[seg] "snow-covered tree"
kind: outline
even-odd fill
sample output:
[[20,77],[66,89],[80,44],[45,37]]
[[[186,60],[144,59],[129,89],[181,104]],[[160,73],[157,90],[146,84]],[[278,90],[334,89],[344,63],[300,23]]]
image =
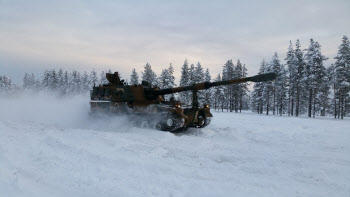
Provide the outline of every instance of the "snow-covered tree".
[[160,76],[158,80],[159,86],[161,88],[169,88],[171,86],[170,81],[170,74],[168,69],[163,69]]
[[[212,96],[213,90],[211,89],[206,89],[208,90],[204,90],[204,104],[208,104],[211,105],[212,103]],[[207,68],[205,73],[204,76],[204,81],[207,82],[211,82],[211,76],[209,72],[209,69]]]
[[317,110],[319,111],[321,116],[325,116],[327,112],[328,113],[331,113],[330,108],[330,100],[329,96],[330,92],[330,88],[332,85],[332,76],[331,71],[332,73],[332,69],[331,67],[327,69],[324,67],[320,68],[325,70],[323,71],[321,71],[321,77],[320,81],[321,81],[319,88],[319,95],[318,102],[319,100],[319,105]]
[[132,71],[132,74],[130,76],[130,84],[133,85],[137,85],[139,83],[139,79],[138,74],[135,69],[135,67]]
[[308,78],[304,80],[307,84],[307,89],[309,93],[308,96],[308,115],[310,118],[312,114],[313,117],[315,117],[316,109],[317,99],[319,92],[319,85],[324,82],[322,80],[324,75],[325,69],[323,63],[323,61],[329,59],[327,58],[321,54],[321,47],[319,43],[313,41],[315,40],[311,39],[309,48],[305,51],[307,51],[305,55],[306,65],[305,75]]
[[142,80],[145,81],[149,82],[152,86],[157,86],[157,76],[153,70],[152,69],[151,65],[148,62],[144,67],[144,72],[142,72]]
[[75,70],[74,69],[70,75],[69,80],[69,87],[70,93],[75,94],[76,94],[80,93],[81,89],[81,77],[79,72]]
[[271,62],[270,63],[271,72],[273,72],[277,74],[277,78],[273,81],[272,86],[273,90],[272,95],[272,106],[273,116],[274,114],[275,116],[277,107],[275,106],[280,106],[280,98],[277,97],[280,96],[282,89],[281,89],[282,87],[286,88],[283,86],[284,80],[284,72],[283,65],[281,64],[278,56],[277,53],[275,53],[272,58]]
[[174,69],[171,63],[170,64],[168,70],[170,78],[169,76],[169,83],[171,86],[172,87],[176,86],[175,81],[174,73]]
[[[199,61],[196,66],[195,68],[194,66],[193,73],[192,72],[193,76],[192,82],[193,84],[198,83],[200,83],[204,81],[204,70]],[[191,70],[192,68],[192,64],[190,69]]]
[[69,92],[69,80],[70,82],[68,71],[65,71],[64,74],[64,80],[63,84],[64,90],[64,94],[68,92]]
[[189,70],[187,58],[184,62],[183,67],[182,65],[181,71],[180,86],[185,86],[189,85],[190,78],[189,74]]
[[[265,106],[266,114],[268,116],[271,109],[271,104],[273,100],[273,96],[274,88],[275,86],[273,81],[266,81],[268,82],[264,82],[263,87],[263,91],[262,95],[263,99],[262,99]],[[273,71],[272,66],[270,64],[266,64],[264,68],[264,73],[269,73]]]
[[81,78],[81,93],[87,93],[91,88],[90,82],[89,80],[89,76],[85,70]]
[[164,88],[171,88],[175,86],[175,81],[174,83],[175,78],[173,74],[174,73],[174,69],[173,68],[171,63],[168,69],[163,69],[161,74],[158,80],[159,86],[159,87]]
[[[190,73],[192,78],[191,80],[191,84],[195,84],[204,82],[205,77],[204,72],[204,70],[200,63],[199,61],[195,67],[193,67],[193,63],[190,68]],[[200,105],[204,104],[205,100],[205,91],[203,90],[201,90],[197,92],[198,99],[199,105]]]
[[[224,91],[225,98],[224,105],[226,106],[227,112],[229,109],[231,113],[233,110],[233,93],[234,85],[228,85],[223,87]],[[234,65],[232,62],[232,60],[228,60],[223,67],[222,80],[229,80],[234,79]]]
[[343,120],[343,118],[345,114],[344,110],[348,104],[348,100],[345,98],[347,97],[350,90],[350,44],[349,40],[347,36],[343,36],[342,41],[342,42],[338,48],[338,52],[336,57],[335,58],[336,60],[334,69],[335,71],[335,86],[336,94],[338,98],[338,105],[337,109],[338,115],[338,119],[340,116]]
[[[264,99],[264,91],[267,91],[267,88],[264,87],[267,86],[267,83],[263,82],[258,82],[253,85],[252,99],[252,110],[255,111],[255,109],[258,113],[262,114],[263,113],[263,109],[265,105],[264,101],[266,101],[266,99]],[[259,73],[257,74],[263,74],[267,71],[268,65],[266,61],[264,60],[263,60],[260,65]],[[272,82],[267,82],[270,83]],[[265,94],[266,96],[266,93]]]
[[1,76],[0,74],[0,96],[5,96],[10,95],[14,93],[15,87],[12,83],[11,79],[7,76]]
[[196,78],[195,73],[195,68],[194,64],[191,64],[189,68],[189,84],[194,84],[196,79],[194,78]]
[[64,85],[64,73],[62,69],[60,68],[58,72],[57,73],[57,77],[58,83],[57,90],[62,94],[64,93],[64,89],[63,91]]
[[[223,86],[216,86],[218,87],[214,87],[213,99],[214,101],[214,108],[215,110],[220,108],[220,106],[222,111],[223,111],[224,103],[224,97],[223,90]],[[215,81],[222,81],[221,75],[219,73],[215,79]]]
[[290,43],[287,54],[286,58],[285,58],[288,71],[287,75],[288,81],[287,79],[288,87],[288,115],[294,115],[295,93],[296,95],[296,84],[297,64],[297,60],[293,46],[292,41],[290,41]]
[[42,82],[42,86],[44,89],[48,89],[50,85],[50,79],[51,75],[49,71],[50,70],[45,70],[43,76]]
[[[190,75],[189,70],[188,63],[187,59],[186,59],[181,69],[180,86],[186,86],[190,85]],[[183,92],[179,93],[180,97],[180,99],[183,103],[188,104],[190,103],[190,95],[188,91],[187,92]]]
[[286,110],[286,106],[288,105],[287,96],[288,89],[287,88],[287,84],[288,79],[287,75],[287,71],[282,63],[279,77],[278,84],[277,101],[277,105],[278,113],[281,117],[283,115]]
[[303,107],[304,102],[301,100],[305,97],[302,96],[305,95],[305,86],[303,82],[304,76],[305,64],[303,51],[302,51],[299,39],[296,42],[295,47],[296,69],[295,77],[294,81],[296,98],[295,111],[295,115],[298,116],[302,112],[300,111],[304,111],[302,105]]
[[40,82],[37,81],[33,73],[31,75],[27,73],[25,73],[23,80],[23,89],[28,90],[39,90],[40,86]]
[[58,86],[58,78],[56,72],[56,70],[54,69],[50,71],[51,75],[50,73],[49,83],[49,87],[51,91],[56,91],[56,90]]
[[[90,85],[98,85],[96,84],[98,81],[98,79],[96,71],[93,69],[91,72],[89,77]],[[66,77],[66,74],[65,75]]]
[[[247,99],[248,93],[248,83],[241,83],[233,86],[234,88],[234,108],[235,112],[242,111],[243,109],[247,109],[249,104],[245,101],[249,100]],[[234,69],[235,75],[234,77],[237,78],[242,78],[247,77],[247,70],[244,64],[243,66],[239,59],[238,60],[236,66]]]

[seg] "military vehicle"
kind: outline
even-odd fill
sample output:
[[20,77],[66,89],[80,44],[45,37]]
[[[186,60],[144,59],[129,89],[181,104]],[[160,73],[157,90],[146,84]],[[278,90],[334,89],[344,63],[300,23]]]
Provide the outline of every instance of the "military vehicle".
[[[191,127],[202,128],[209,125],[212,115],[208,104],[199,107],[197,91],[208,89],[212,87],[249,82],[262,82],[275,79],[277,74],[271,73],[258,75],[251,77],[242,78],[223,81],[211,82],[205,82],[187,86],[163,89],[156,87],[152,87],[148,82],[144,81],[138,85],[129,85],[120,79],[118,72],[113,74],[107,72],[106,77],[109,82],[108,84],[102,84],[98,86],[94,86],[90,93],[91,95],[90,107],[91,109],[90,113],[95,116],[103,114],[106,115],[126,115],[133,125],[145,128],[153,128],[158,130],[175,132],[185,128]],[[183,102],[175,101],[173,97],[169,101],[165,101],[164,95],[176,93],[186,91],[192,91],[192,106],[182,106]]]

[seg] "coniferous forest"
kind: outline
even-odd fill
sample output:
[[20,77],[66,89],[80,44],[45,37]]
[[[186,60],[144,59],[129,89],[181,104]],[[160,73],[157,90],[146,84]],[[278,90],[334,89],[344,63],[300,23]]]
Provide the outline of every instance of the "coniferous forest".
[[[248,83],[216,87],[207,90],[199,91],[198,97],[201,104],[210,104],[213,110],[221,111],[238,112],[245,110],[250,110],[259,114],[287,116],[306,116],[310,117],[323,116],[331,116],[342,119],[346,116],[350,116],[350,44],[348,36],[342,37],[336,57],[325,57],[321,51],[321,45],[316,41],[312,39],[303,48],[299,40],[290,43],[286,54],[279,55],[275,52],[270,59],[263,59],[260,65],[259,74],[274,72],[278,74],[277,80],[261,83],[255,83],[250,90]],[[99,72],[93,70],[89,72],[70,71],[52,69],[46,71],[39,76],[29,73],[25,73],[23,79],[23,85],[19,86],[12,83],[10,78],[6,76],[0,76],[0,95],[10,95],[25,91],[37,91],[50,90],[60,96],[82,94],[89,92],[92,86],[107,83],[105,74],[113,72],[111,70]],[[180,71],[179,84],[176,84],[173,65],[171,64],[158,75],[152,70],[151,64],[147,63],[140,75],[134,68],[129,77],[123,72],[121,76],[128,84],[138,84],[142,81],[148,81],[153,86],[157,86],[161,88],[169,88],[177,86],[184,86],[207,81],[229,80],[248,76],[247,66],[239,60],[235,62],[228,59],[222,68],[222,73],[212,78],[208,68],[204,68],[200,63],[192,64],[185,60]],[[191,92],[183,92],[178,94],[166,96],[166,100],[173,96],[186,104],[191,104]],[[325,63],[330,58],[335,58],[335,63],[326,68]]]

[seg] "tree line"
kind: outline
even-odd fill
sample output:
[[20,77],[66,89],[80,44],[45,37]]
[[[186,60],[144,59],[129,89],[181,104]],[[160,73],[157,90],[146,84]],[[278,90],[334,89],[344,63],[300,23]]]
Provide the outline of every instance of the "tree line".
[[304,114],[309,117],[324,116],[331,114],[336,118],[342,118],[350,113],[350,104],[349,94],[350,88],[350,46],[348,37],[344,36],[338,49],[334,64],[327,68],[324,65],[324,61],[329,60],[321,52],[321,46],[318,42],[311,39],[309,45],[306,49],[301,49],[300,41],[297,39],[294,46],[291,40],[285,59],[286,63],[282,64],[276,52],[269,63],[263,59],[260,65],[259,74],[271,72],[277,72],[278,76],[275,81],[254,84],[254,89],[251,95],[252,110],[261,114],[265,112],[268,116],[269,113],[282,115],[297,116]]
[[[198,92],[199,104],[210,104],[214,110],[237,112],[249,109],[260,114],[266,114],[295,116],[306,115],[310,117],[332,115],[336,118],[342,118],[350,114],[350,46],[348,37],[344,36],[338,49],[334,64],[327,68],[323,64],[328,58],[321,54],[321,46],[318,42],[311,39],[309,45],[306,49],[302,49],[299,39],[293,44],[291,40],[283,64],[276,52],[269,61],[263,60],[260,65],[259,74],[271,72],[277,73],[277,80],[261,83],[255,83],[252,92],[249,91],[247,83],[216,87]],[[94,70],[87,72],[81,72],[74,70],[70,72],[59,69],[46,70],[39,78],[33,74],[25,73],[22,87],[14,85],[8,77],[0,75],[0,94],[11,94],[17,92],[16,90],[28,90],[35,91],[48,90],[56,92],[60,95],[67,95],[87,93],[93,85],[109,83],[104,75],[112,70],[98,72]],[[246,66],[239,60],[234,64],[232,60],[228,60],[222,67],[222,72],[212,79],[208,68],[203,68],[199,61],[196,65],[185,60],[181,68],[181,74],[178,85],[175,81],[173,64],[167,68],[163,69],[158,77],[150,64],[146,63],[140,77],[136,69],[132,69],[129,80],[125,80],[129,85],[138,84],[142,81],[147,81],[153,86],[164,88],[169,88],[177,86],[188,86],[196,83],[225,80],[246,77],[248,72]],[[190,105],[192,101],[192,91],[165,96],[166,99],[174,97],[186,104]]]

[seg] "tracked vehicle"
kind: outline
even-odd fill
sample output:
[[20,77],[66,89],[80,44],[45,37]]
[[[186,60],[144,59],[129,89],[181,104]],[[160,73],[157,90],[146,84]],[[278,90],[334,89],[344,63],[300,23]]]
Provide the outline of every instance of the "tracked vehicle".
[[[152,87],[148,82],[144,81],[138,85],[129,85],[120,79],[118,72],[113,74],[107,72],[106,77],[109,82],[108,84],[102,84],[98,86],[94,86],[91,91],[90,112],[92,116],[105,115],[126,115],[133,125],[145,128],[153,128],[158,130],[175,132],[189,127],[202,128],[208,126],[213,115],[210,112],[209,105],[205,104],[199,107],[197,91],[211,88],[211,87],[249,82],[262,82],[275,79],[277,74],[271,73],[258,75],[250,77],[214,82],[205,82],[187,86],[163,89],[156,87]],[[172,97],[169,102],[164,100],[164,95],[176,93],[186,91],[192,91],[192,105],[184,107],[179,101],[175,101]]]

